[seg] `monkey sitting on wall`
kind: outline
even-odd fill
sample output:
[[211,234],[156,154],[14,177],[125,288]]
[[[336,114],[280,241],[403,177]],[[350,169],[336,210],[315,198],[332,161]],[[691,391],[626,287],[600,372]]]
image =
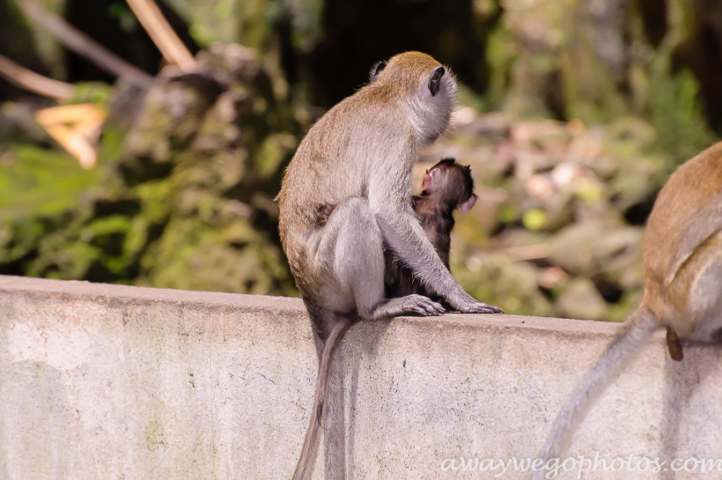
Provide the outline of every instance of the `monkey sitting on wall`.
[[[656,200],[647,224],[643,250],[645,290],[641,304],[630,316],[595,365],[587,372],[554,422],[540,456],[545,461],[560,457],[566,452],[575,431],[596,399],[633,359],[652,333],[660,329],[666,329],[668,348],[672,359],[682,361],[683,355],[680,338],[709,343],[716,343],[722,340],[722,141],[681,165],[672,175]],[[541,480],[547,472],[542,470],[534,473],[533,478]]]
[[[288,166],[279,195],[279,227],[282,244],[312,322],[313,333],[320,362],[314,404],[301,455],[293,480],[308,480],[312,475],[322,420],[325,436],[326,480],[345,479],[345,434],[341,372],[330,367],[334,351],[346,329],[357,319],[372,320],[407,314],[438,315],[445,311],[441,305],[425,296],[416,294],[390,299],[385,296],[385,245],[393,251],[421,283],[440,296],[452,309],[467,313],[500,313],[498,308],[477,301],[461,288],[442,261],[416,218],[409,199],[413,166],[418,160],[419,150],[430,145],[446,130],[454,104],[456,84],[450,72],[430,56],[417,52],[406,52],[372,68],[370,83],[331,109],[311,128]],[[324,227],[317,226],[318,210],[326,205],[335,205]]]
[[[460,165],[452,158],[445,158],[427,170],[422,182],[422,191],[420,195],[411,197],[412,207],[426,235],[447,269],[450,269],[449,261],[451,233],[455,223],[453,212],[458,209],[465,213],[471,210],[478,197],[473,193],[474,185],[469,166]],[[416,279],[410,269],[404,265],[390,249],[385,250],[385,289],[387,298],[395,298],[413,294],[423,295],[443,303],[441,298]],[[318,208],[317,224],[321,226],[325,225],[335,206],[325,205]]]

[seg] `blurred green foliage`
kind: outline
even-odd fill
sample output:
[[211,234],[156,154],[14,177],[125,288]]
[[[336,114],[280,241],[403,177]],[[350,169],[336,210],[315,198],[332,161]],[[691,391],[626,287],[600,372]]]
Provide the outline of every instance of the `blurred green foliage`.
[[[480,198],[472,213],[459,217],[451,267],[463,286],[478,297],[514,313],[621,320],[641,295],[640,247],[644,222],[659,189],[674,167],[715,141],[722,120],[721,65],[710,60],[722,55],[704,43],[706,32],[722,36],[720,7],[712,2],[634,0],[585,1],[467,0],[456,2],[371,1],[171,0],[158,2],[187,43],[200,47],[200,71],[187,75],[164,72],[146,97],[121,82],[109,86],[106,78],[76,60],[8,3],[0,0],[0,40],[0,52],[35,70],[62,80],[78,80],[71,103],[90,102],[107,107],[111,115],[100,136],[98,169],[83,170],[34,123],[33,112],[51,103],[24,97],[16,87],[0,85],[0,149],[0,273],[181,288],[292,295],[296,293],[277,237],[275,197],[283,171],[308,125],[326,108],[364,83],[371,64],[401,50],[424,49],[452,67],[463,83],[458,97],[467,117],[427,162],[448,154],[472,165]],[[95,6],[105,15],[90,15],[78,0],[48,0],[44,4],[82,27],[113,32],[112,39],[97,38],[154,75],[162,68],[160,56],[124,2],[101,0]],[[234,42],[253,49],[254,56]]]
[[29,145],[9,145],[2,157],[0,181],[0,218],[13,218],[59,214],[80,203],[82,197],[90,188],[99,185],[101,177],[98,170],[84,170],[78,167],[77,161],[68,154],[55,150],[49,150]]

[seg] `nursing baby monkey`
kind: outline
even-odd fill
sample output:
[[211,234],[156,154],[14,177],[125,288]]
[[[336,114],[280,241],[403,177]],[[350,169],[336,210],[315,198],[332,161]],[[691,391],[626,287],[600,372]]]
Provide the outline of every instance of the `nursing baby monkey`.
[[[422,182],[422,191],[420,195],[412,197],[412,207],[424,231],[446,268],[450,269],[449,261],[451,233],[455,223],[453,213],[457,209],[465,213],[471,210],[478,197],[473,193],[474,185],[470,167],[456,163],[454,159],[448,158],[440,161],[427,171]],[[413,273],[391,250],[387,250],[385,256],[386,263],[385,274],[386,295],[390,298],[406,296],[414,293],[426,296],[443,304],[444,300],[414,277]]]
[[[445,158],[426,171],[422,184],[422,191],[420,195],[411,197],[412,207],[426,235],[444,264],[449,269],[451,233],[455,224],[453,213],[458,209],[465,213],[471,210],[478,197],[473,192],[474,185],[470,167],[459,164],[452,158]],[[387,298],[395,298],[415,294],[424,295],[437,301],[444,302],[441,298],[415,278],[412,271],[390,250],[385,249],[385,289]],[[325,205],[318,209],[317,223],[320,227],[326,224],[335,206]]]
[[[704,151],[678,168],[661,191],[655,203],[647,224],[643,253],[645,292],[640,306],[627,320],[614,340],[572,393],[571,398],[556,419],[540,455],[545,461],[560,457],[565,453],[578,426],[595,400],[633,358],[654,331],[665,328],[667,332],[667,342],[671,358],[681,362],[683,355],[680,338],[709,343],[718,342],[722,339],[722,141]],[[532,477],[536,480],[543,479],[546,471],[537,471]]]
[[[278,198],[280,210],[279,226],[283,247],[312,322],[313,332],[320,363],[313,410],[294,480],[310,480],[317,451],[322,421],[324,427],[327,480],[345,479],[345,440],[342,377],[338,369],[331,368],[334,351],[345,330],[356,320],[377,320],[406,314],[439,315],[445,311],[442,305],[419,293],[389,299],[385,294],[385,247],[391,250],[413,273],[414,278],[457,311],[468,313],[500,313],[498,308],[477,301],[459,286],[427,237],[409,201],[413,166],[418,160],[419,151],[434,142],[446,129],[453,109],[456,84],[450,72],[430,56],[417,52],[406,52],[372,68],[370,83],[331,109],[310,129],[289,165]],[[319,217],[329,205],[333,207],[323,225],[319,227]]]

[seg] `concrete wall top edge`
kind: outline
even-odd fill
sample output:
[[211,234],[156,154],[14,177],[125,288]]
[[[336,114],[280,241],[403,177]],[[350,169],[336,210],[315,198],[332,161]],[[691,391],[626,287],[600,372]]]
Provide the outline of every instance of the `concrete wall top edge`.
[[[208,480],[249,479],[279,480],[291,478],[310,415],[318,363],[307,316],[301,299],[146,288],[0,275],[0,480],[47,480],[53,478]],[[349,331],[340,346],[344,354],[335,365],[342,372],[346,426],[346,466],[353,480],[455,480],[463,478],[529,479],[529,471],[519,468],[467,472],[443,469],[448,459],[509,461],[535,458],[559,409],[620,326],[601,322],[508,315],[446,315],[442,317],[404,317],[382,322],[361,322]],[[718,413],[722,397],[718,346],[685,345],[685,361],[671,361],[660,332],[597,401],[577,433],[568,458],[628,459],[630,470],[602,469],[581,477],[602,480],[718,479],[722,466],[714,473],[683,470],[679,476],[662,476],[632,459],[702,461],[722,459],[722,419]],[[313,480],[323,479],[323,453],[317,461]],[[580,478],[575,470],[560,471],[560,479]]]
[[[304,315],[305,311],[302,301],[294,298],[212,292],[190,291],[94,283],[83,281],[66,281],[0,275],[0,292],[15,292],[29,294],[48,294],[67,295],[75,298],[96,299],[103,302],[111,301],[138,302],[145,304],[162,302],[167,303],[180,303],[188,305],[203,305],[243,310],[269,310],[294,315]],[[437,317],[405,317],[398,319],[406,323],[422,326],[437,326],[441,328],[488,328],[497,329],[501,328],[526,330],[547,331],[551,334],[592,335],[612,336],[620,326],[605,322],[513,315],[476,315],[446,314],[442,323]]]
[[153,302],[182,303],[190,304],[199,303],[217,306],[223,306],[252,309],[271,306],[276,310],[304,312],[304,308],[300,300],[284,297],[276,297],[260,295],[252,295],[197,291],[191,291],[97,283],[85,281],[58,280],[0,275],[0,292],[16,292],[70,295],[76,297],[84,297],[135,301],[143,303]]

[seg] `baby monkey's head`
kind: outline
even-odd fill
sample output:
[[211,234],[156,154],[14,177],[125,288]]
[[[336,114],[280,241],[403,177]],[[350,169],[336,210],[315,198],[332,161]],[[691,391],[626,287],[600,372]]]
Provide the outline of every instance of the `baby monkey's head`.
[[453,158],[445,158],[426,171],[422,184],[422,196],[433,196],[438,198],[440,202],[450,205],[452,209],[457,208],[466,214],[474,205],[478,197],[474,193],[474,183],[471,173],[470,166],[457,163]]

